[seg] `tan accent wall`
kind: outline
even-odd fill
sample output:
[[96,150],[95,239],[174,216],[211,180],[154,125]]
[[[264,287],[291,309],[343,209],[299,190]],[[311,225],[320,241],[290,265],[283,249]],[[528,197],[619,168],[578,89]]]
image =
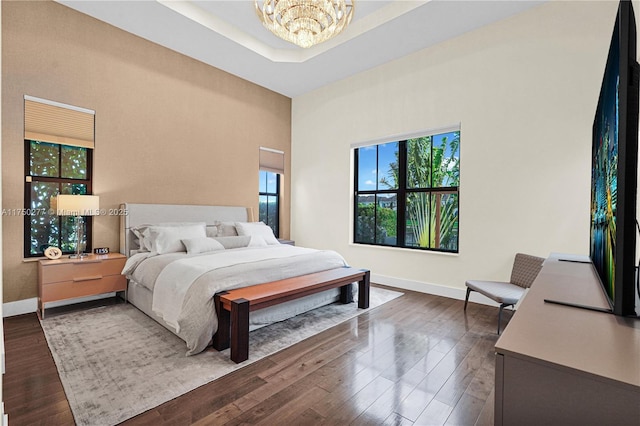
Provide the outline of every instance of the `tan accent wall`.
[[[291,100],[283,96],[125,32],[54,2],[2,2],[2,197],[4,209],[22,208],[24,203],[23,98],[25,94],[96,110],[96,147],[94,155],[94,193],[100,196],[101,209],[115,208],[122,202],[240,205],[252,207],[257,216],[258,200],[258,168],[259,146],[285,150],[285,174],[282,187],[281,214],[281,237],[289,238],[290,182]],[[5,216],[3,220],[4,303],[37,296],[37,263],[23,261],[23,216]],[[116,252],[119,244],[117,216],[94,218],[94,246],[107,246]]]

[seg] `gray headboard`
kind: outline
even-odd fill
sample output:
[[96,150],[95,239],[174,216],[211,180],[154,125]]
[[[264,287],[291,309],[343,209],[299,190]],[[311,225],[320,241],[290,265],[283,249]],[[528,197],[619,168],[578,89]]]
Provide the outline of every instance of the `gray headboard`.
[[124,203],[119,206],[124,213],[120,219],[120,252],[128,256],[131,249],[137,249],[136,238],[130,228],[141,225],[171,222],[204,222],[211,226],[217,221],[244,222],[253,221],[253,212],[251,208],[234,206],[179,205],[161,204],[145,204]]

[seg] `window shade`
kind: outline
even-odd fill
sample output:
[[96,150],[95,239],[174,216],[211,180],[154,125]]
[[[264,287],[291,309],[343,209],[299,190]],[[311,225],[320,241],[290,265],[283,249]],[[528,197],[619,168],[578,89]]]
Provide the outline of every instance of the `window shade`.
[[280,174],[284,174],[284,153],[285,152],[268,148],[260,147],[260,167],[259,165],[260,170],[267,171]]
[[45,100],[25,96],[24,137],[26,139],[94,149],[94,119],[95,115],[93,111]]
[[435,135],[443,133],[447,133],[461,130],[461,125],[459,122],[458,124],[435,128],[426,129],[413,132],[393,135],[367,141],[352,143],[350,146],[351,150],[368,146],[373,146],[390,142],[422,137],[426,135]]

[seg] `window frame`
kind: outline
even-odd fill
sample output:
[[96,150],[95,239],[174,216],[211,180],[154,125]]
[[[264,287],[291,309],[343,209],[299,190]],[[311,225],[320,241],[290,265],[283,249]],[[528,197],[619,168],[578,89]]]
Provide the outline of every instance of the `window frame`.
[[[31,202],[31,198],[32,186],[34,182],[40,182],[57,183],[59,188],[61,184],[85,184],[87,196],[93,193],[92,187],[93,175],[93,153],[94,149],[79,146],[76,148],[87,149],[87,179],[81,179],[31,175],[31,143],[34,142],[46,143],[58,146],[58,170],[62,171],[62,162],[63,158],[62,151],[64,144],[57,143],[32,139],[24,139],[24,171],[25,175],[24,198],[24,210],[26,213],[39,214],[32,211]],[[43,257],[43,253],[31,254],[31,214],[25,214],[23,217],[23,254],[25,258],[34,258]],[[92,247],[92,216],[82,216],[84,219],[84,224],[86,235],[86,247]],[[63,216],[58,216],[58,228],[62,229]],[[62,247],[62,236],[58,235],[58,247]],[[64,250],[62,254],[71,254],[75,251],[70,251]],[[73,145],[66,145],[74,147]]]
[[[460,127],[454,127],[422,132],[409,136],[353,146],[354,164],[353,182],[354,188],[352,232],[351,239],[353,244],[409,249],[443,253],[458,254],[460,249],[460,237],[459,233],[460,215],[460,180],[457,186],[418,188],[408,188],[407,181],[407,150],[408,140],[424,137],[431,137],[431,158],[433,158],[433,137],[444,134],[458,132],[460,138]],[[435,196],[446,194],[455,194],[457,198],[457,217],[458,229],[456,246],[455,250],[439,248],[407,245],[405,236],[406,228],[406,205],[407,197],[413,193],[426,193],[430,195],[430,209],[435,208],[434,203]],[[374,197],[374,205],[378,206],[377,199],[378,194],[395,194],[397,202],[396,209],[396,244],[389,244],[377,243],[375,232],[378,222],[378,215],[374,212],[374,233],[373,242],[367,242],[357,241],[358,223],[358,196],[366,195]],[[377,181],[375,190],[359,190],[359,149],[376,146],[376,151],[380,145],[398,142],[398,176],[397,189],[379,189],[379,175],[376,176]],[[429,239],[431,239],[431,226],[429,226]],[[380,158],[376,152],[376,159]],[[438,217],[436,223],[440,222]],[[433,178],[433,171],[430,177]]]
[[262,220],[260,216],[260,197],[263,196],[271,197],[275,197],[276,201],[275,224],[269,224],[268,217],[269,217],[268,212],[269,212],[268,207],[269,205],[267,200],[267,217],[264,222],[266,225],[271,227],[273,225],[274,235],[279,239],[279,225],[280,213],[279,215],[280,207],[280,175],[281,174],[266,170],[259,170],[259,175],[263,173],[271,173],[275,174],[276,178],[276,192],[261,191],[261,188],[259,188],[258,213],[258,219]]

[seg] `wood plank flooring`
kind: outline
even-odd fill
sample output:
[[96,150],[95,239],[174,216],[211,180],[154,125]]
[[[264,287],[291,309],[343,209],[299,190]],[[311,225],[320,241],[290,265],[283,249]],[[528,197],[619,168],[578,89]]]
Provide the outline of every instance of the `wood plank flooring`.
[[[497,308],[470,303],[465,314],[462,301],[403,290],[406,295],[324,332],[126,421],[125,425],[239,425],[243,424],[284,425],[493,425],[494,351]],[[34,313],[5,319],[6,372],[3,385],[5,407],[11,425],[73,425],[73,417],[39,323]]]

